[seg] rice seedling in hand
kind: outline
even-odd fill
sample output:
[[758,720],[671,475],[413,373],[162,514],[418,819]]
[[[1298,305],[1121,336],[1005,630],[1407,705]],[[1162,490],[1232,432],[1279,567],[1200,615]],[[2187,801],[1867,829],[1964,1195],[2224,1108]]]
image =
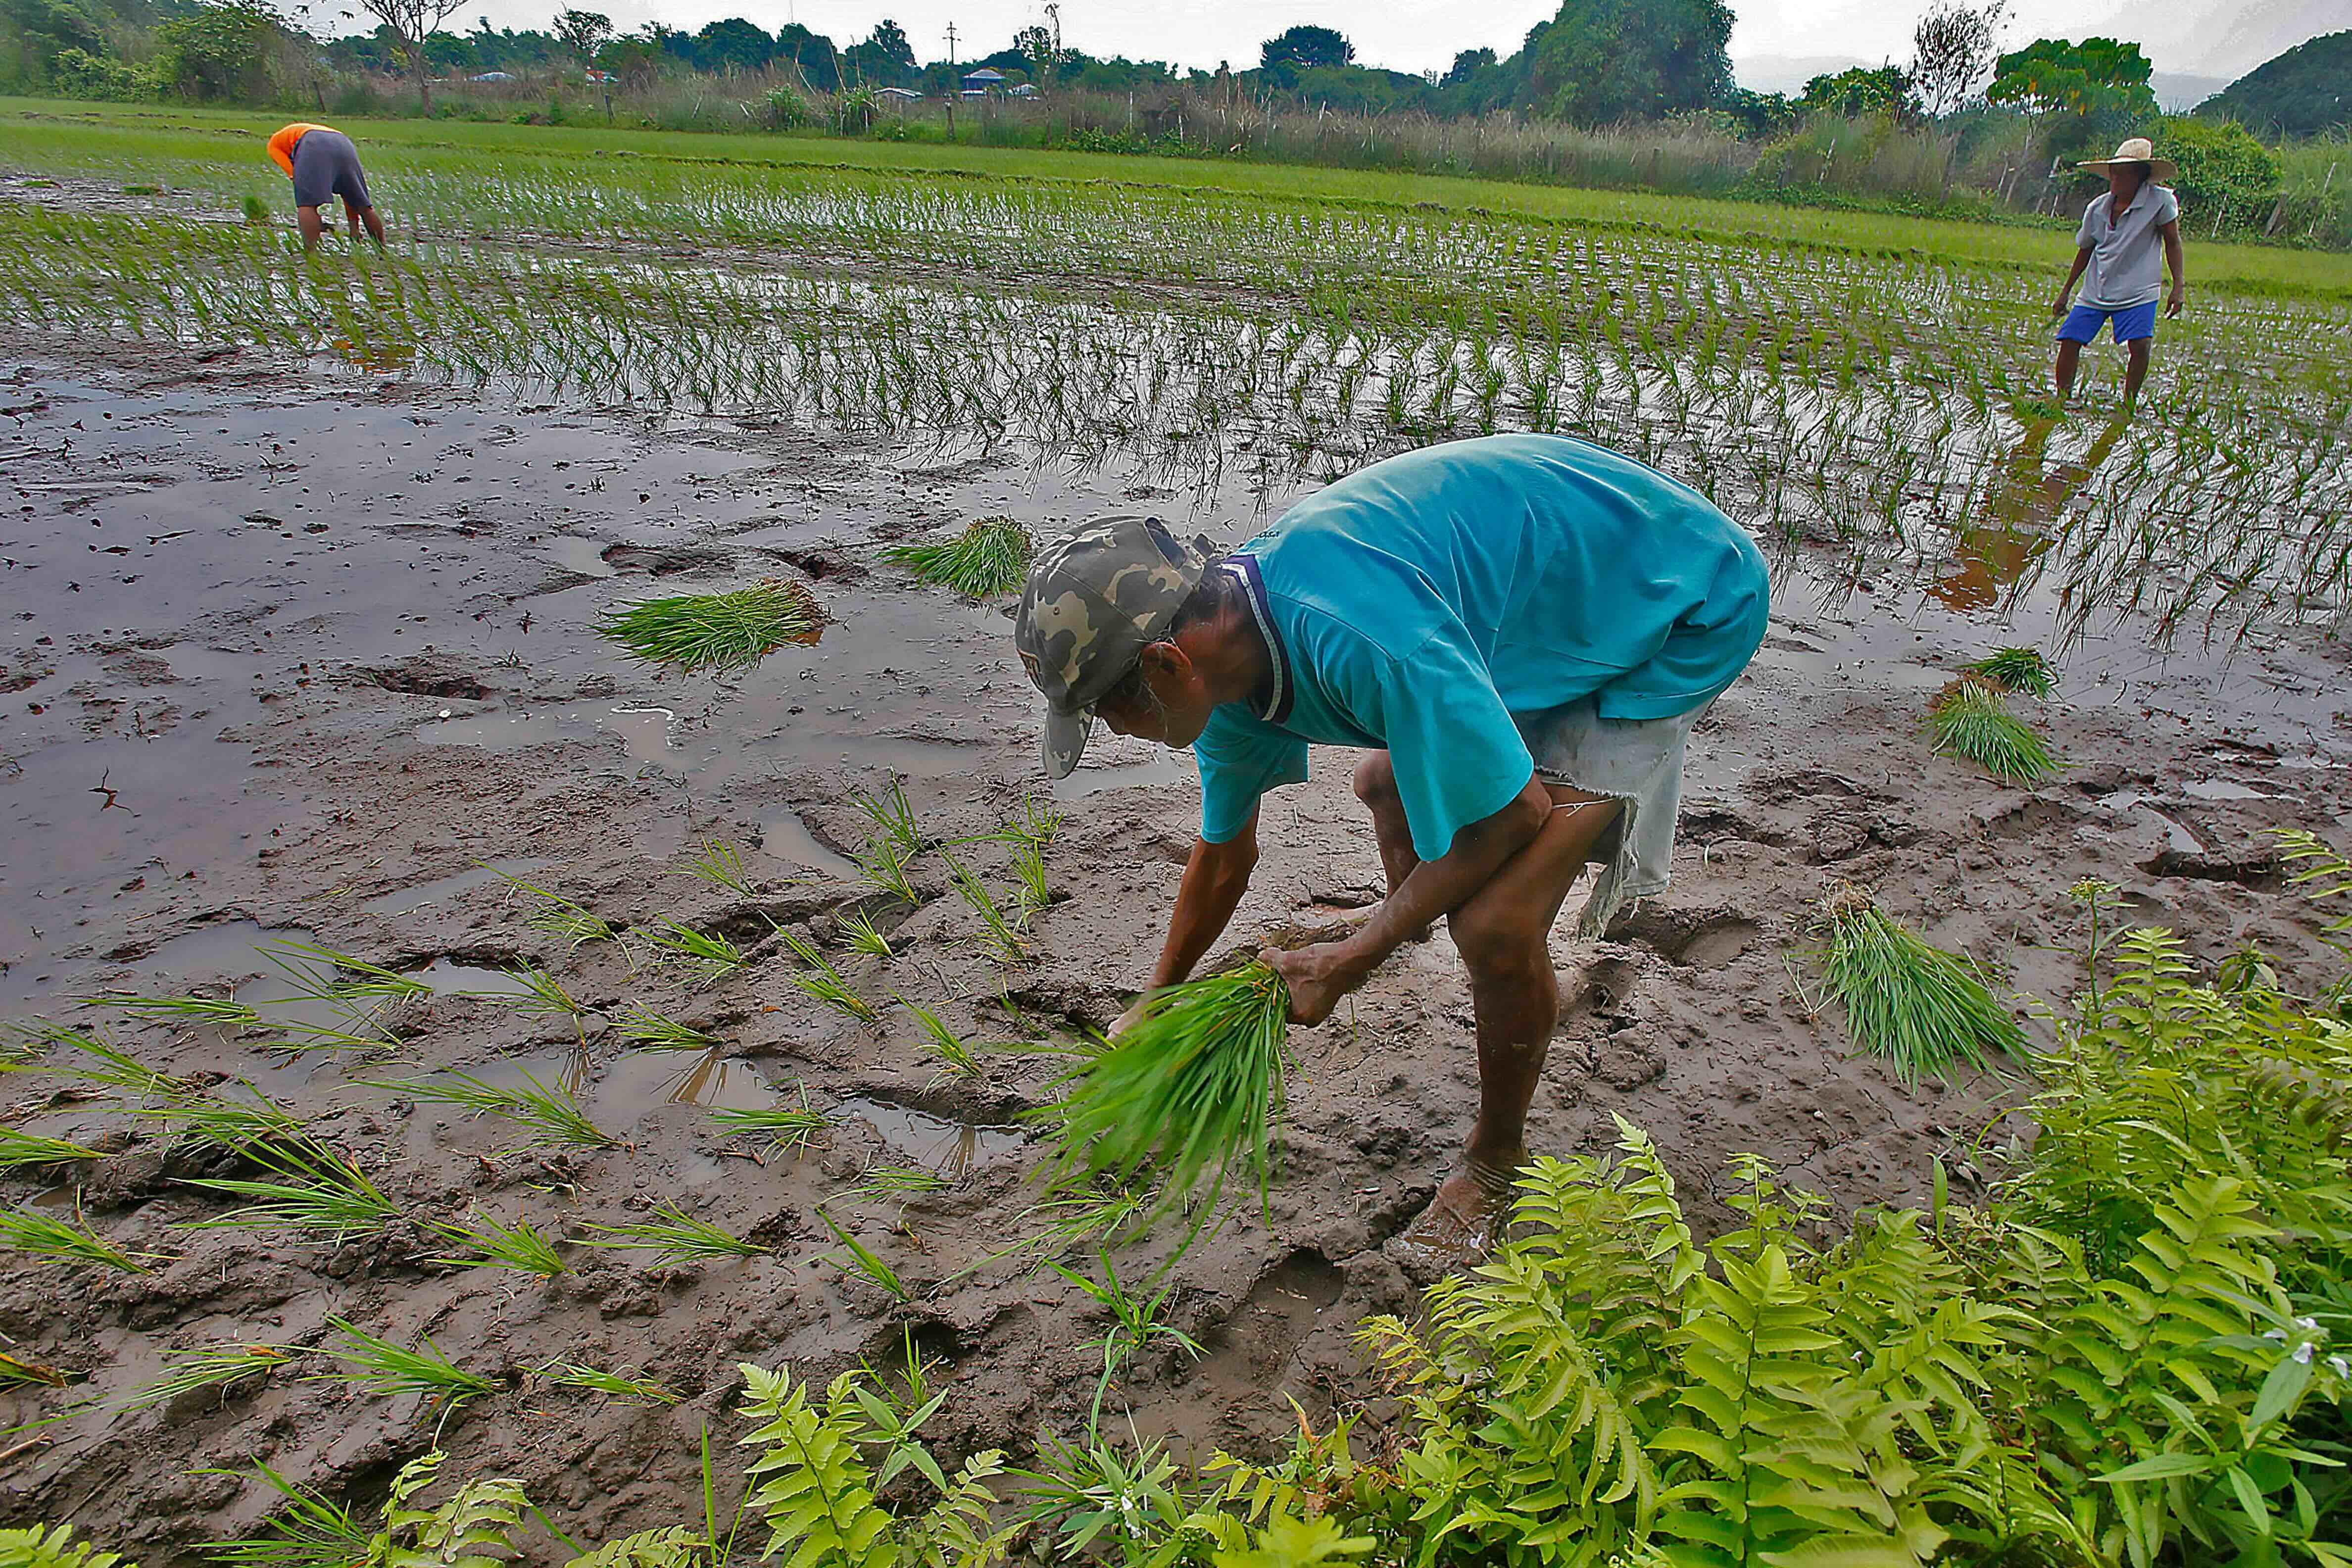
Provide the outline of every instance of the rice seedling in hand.
[[361,1330],[344,1319],[330,1317],[327,1323],[341,1336],[341,1342],[321,1347],[320,1352],[344,1363],[342,1370],[307,1374],[315,1379],[346,1382],[386,1398],[414,1394],[432,1404],[451,1407],[477,1396],[495,1392],[498,1385],[490,1379],[463,1370],[444,1355],[428,1337],[420,1336],[414,1347],[402,1347]]
[[848,1253],[847,1259],[830,1258],[845,1275],[855,1273],[878,1287],[900,1303],[912,1302],[913,1295],[899,1276],[882,1259],[860,1243],[845,1230],[821,1206],[814,1212]]
[[102,1157],[101,1152],[67,1141],[26,1133],[0,1125],[0,1172],[38,1169],[58,1164]]
[[716,1037],[675,1020],[649,1007],[635,1005],[622,1014],[614,1028],[624,1038],[655,1049],[700,1051],[719,1048],[725,1043]]
[[1829,942],[1822,954],[1824,988],[1846,1009],[1849,1032],[1858,1047],[1886,1059],[1905,1084],[1916,1083],[1923,1074],[1943,1074],[1956,1062],[1984,1070],[1996,1051],[2022,1058],[2026,1048],[2022,1029],[1990,992],[1982,968],[1972,960],[1937,948],[1885,912],[1864,891],[1849,888],[1832,897],[1823,914]]
[[1025,526],[1008,516],[976,519],[955,541],[940,543],[891,546],[884,552],[886,557],[905,567],[919,580],[949,588],[976,599],[1019,591],[1025,582],[1034,545]]
[[493,867],[486,867],[505,879],[511,888],[534,900],[536,907],[524,921],[527,927],[564,942],[568,952],[585,943],[621,941],[618,929],[576,902]]
[[562,1088],[549,1085],[524,1069],[522,1086],[499,1086],[470,1074],[452,1069],[430,1079],[362,1081],[363,1086],[400,1094],[423,1101],[457,1106],[474,1113],[493,1115],[530,1131],[530,1146],[614,1147],[620,1142],[596,1126],[575,1098]]
[[932,1010],[898,994],[894,998],[914,1015],[921,1032],[923,1047],[940,1059],[941,1066],[932,1080],[934,1085],[951,1075],[968,1079],[982,1077],[985,1068],[971,1047]]
[[1160,1312],[1176,1286],[1172,1279],[1148,1300],[1138,1300],[1118,1276],[1106,1248],[1097,1247],[1101,1279],[1082,1275],[1048,1258],[1042,1260],[1046,1268],[1078,1287],[1111,1315],[1112,1324],[1098,1342],[1104,1362],[1090,1415],[1089,1435],[1098,1434],[1101,1404],[1118,1373],[1131,1358],[1157,1344],[1169,1344],[1198,1361],[1206,1355],[1205,1347],[1187,1334],[1160,1321]]
[[2029,695],[2038,699],[2048,699],[2055,689],[2055,670],[2038,650],[2030,647],[2003,647],[1988,656],[1962,667],[1966,672],[1977,676],[2001,691]]
[[78,1215],[73,1222],[39,1209],[0,1209],[0,1246],[56,1262],[102,1267],[132,1273],[148,1273],[150,1265],[168,1260],[163,1254],[125,1252],[88,1229]]
[[2029,785],[2057,771],[2059,765],[2038,733],[2009,710],[1999,693],[1979,679],[1964,677],[1945,689],[1929,712],[1935,752],[1969,760],[2002,781]]
[[586,1230],[616,1239],[586,1241],[584,1245],[605,1248],[653,1250],[657,1264],[664,1265],[730,1257],[753,1257],[766,1254],[771,1248],[736,1237],[720,1227],[685,1213],[673,1200],[666,1200],[654,1207],[649,1220],[620,1226],[588,1225]]
[[674,666],[688,674],[709,669],[723,674],[751,668],[777,648],[793,644],[814,645],[821,635],[825,616],[813,595],[803,584],[769,578],[749,587],[719,594],[682,595],[642,601],[608,611],[594,628],[640,661]]
[[664,917],[656,929],[645,933],[645,939],[668,955],[668,960],[687,973],[694,985],[708,984],[742,966],[747,962],[744,954],[731,941],[722,935],[699,931],[671,918]]
[[688,873],[746,898],[753,897],[755,890],[739,847],[725,840],[710,839],[704,842],[684,868]]
[[761,1140],[772,1151],[796,1153],[834,1124],[831,1116],[809,1108],[804,1085],[799,1090],[801,1103],[797,1108],[719,1108],[709,1112],[715,1128],[723,1135]]
[[1288,994],[1281,976],[1261,962],[1166,988],[1145,999],[1137,1020],[1100,1054],[1079,1063],[1056,1082],[1071,1086],[1063,1100],[1034,1114],[1061,1121],[1050,1165],[1058,1186],[1083,1172],[1108,1172],[1120,1185],[1130,1185],[1149,1163],[1163,1183],[1153,1215],[1189,1199],[1205,1180],[1210,1185],[1196,1226],[1213,1211],[1234,1169],[1255,1184],[1264,1205],[1272,1165],[1273,1131],[1282,1113]]
[[897,956],[887,939],[863,910],[852,910],[836,915],[836,923],[845,940],[856,950],[886,960]]
[[[228,1568],[346,1568],[370,1561],[375,1531],[352,1505],[338,1503],[320,1493],[286,1479],[266,1465],[256,1463],[255,1475],[288,1500],[261,1522],[257,1535],[211,1543],[205,1553],[210,1561]],[[230,1473],[223,1471],[197,1471],[201,1474]]]
[[809,997],[861,1023],[872,1024],[879,1018],[876,1008],[848,987],[846,981],[814,945],[780,927],[778,934],[783,943],[808,968],[787,973],[788,981]]
[[331,1246],[354,1236],[380,1230],[404,1213],[404,1207],[383,1193],[344,1155],[303,1139],[283,1144],[259,1143],[241,1146],[241,1152],[270,1172],[275,1179],[233,1178],[190,1179],[182,1184],[253,1202],[215,1219],[184,1223],[192,1229],[284,1227],[316,1232]]
[[926,847],[918,822],[904,792],[903,781],[893,775],[887,796],[860,794],[850,795],[850,803],[875,823],[877,832],[905,852],[909,860]]
[[556,1251],[552,1241],[526,1219],[519,1218],[509,1226],[492,1217],[476,1215],[472,1226],[436,1224],[431,1227],[441,1237],[466,1250],[464,1255],[432,1259],[437,1263],[473,1267],[499,1267],[550,1279],[569,1270]]
[[681,1402],[683,1396],[653,1381],[634,1378],[574,1363],[555,1361],[537,1369],[540,1376],[552,1384],[603,1394],[612,1398],[646,1405],[674,1405]]

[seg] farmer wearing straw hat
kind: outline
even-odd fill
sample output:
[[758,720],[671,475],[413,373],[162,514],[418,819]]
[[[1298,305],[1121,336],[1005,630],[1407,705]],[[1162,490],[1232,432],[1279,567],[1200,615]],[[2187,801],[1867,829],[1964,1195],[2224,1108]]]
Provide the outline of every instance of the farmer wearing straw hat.
[[385,243],[385,228],[373,205],[354,145],[341,132],[321,125],[299,122],[286,125],[271,136],[266,147],[269,156],[293,182],[299,225],[306,249],[315,249],[326,228],[323,211],[338,195],[341,197],[351,237],[356,240],[363,226],[379,248]]
[[1524,1123],[1559,1007],[1548,933],[1587,863],[1601,867],[1579,932],[1596,936],[1622,903],[1667,886],[1687,737],[1697,716],[1746,667],[1765,636],[1769,573],[1746,531],[1694,491],[1615,452],[1567,437],[1516,434],[1435,446],[1376,463],[1297,503],[1267,530],[1220,560],[1147,517],[1101,518],[1038,553],[1014,627],[1024,668],[1046,698],[1045,765],[1058,778],[1076,767],[1097,714],[1116,731],[1193,750],[1202,784],[1202,820],[1150,985],[1182,981],[1220,937],[1245,892],[1256,858],[1260,796],[1307,777],[1309,743],[1363,748],[1354,791],[1370,809],[1388,897],[1345,939],[1263,955],[1286,980],[1294,1023],[1318,1024],[1387,957],[1444,915],[1470,977],[1482,1092],[1463,1158],[1407,1238],[1442,1255],[1478,1250],[1490,1239],[1527,1153]]
[[[2071,395],[2082,348],[2110,322],[2113,340],[2125,345],[2128,357],[2124,402],[2134,404],[2148,367],[2158,298],[2163,294],[2161,265],[2168,264],[2173,284],[2164,307],[2168,318],[2179,318],[2186,297],[2178,200],[2171,190],[2155,182],[2176,177],[2177,164],[2157,157],[2147,138],[2123,141],[2113,157],[2084,161],[2078,167],[2105,174],[2110,189],[2089,203],[2077,232],[2078,256],[2052,309],[2062,321],[2053,380],[2061,401]],[[2079,280],[2083,284],[2080,301],[2069,309],[2069,298]]]

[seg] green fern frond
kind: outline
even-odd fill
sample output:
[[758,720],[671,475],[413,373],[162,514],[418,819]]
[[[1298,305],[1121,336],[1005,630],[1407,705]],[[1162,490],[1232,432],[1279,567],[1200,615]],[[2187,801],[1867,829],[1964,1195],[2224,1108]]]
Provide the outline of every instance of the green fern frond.
[[133,1568],[121,1553],[102,1551],[89,1543],[73,1542],[71,1526],[60,1524],[52,1528],[0,1529],[0,1568]]

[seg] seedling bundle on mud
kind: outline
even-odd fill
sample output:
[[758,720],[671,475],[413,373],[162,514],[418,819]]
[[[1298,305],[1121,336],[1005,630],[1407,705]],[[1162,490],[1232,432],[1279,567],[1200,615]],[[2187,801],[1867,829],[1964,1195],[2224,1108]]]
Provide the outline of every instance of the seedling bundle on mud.
[[1272,1173],[1274,1136],[1282,1113],[1289,997],[1286,984],[1271,967],[1255,961],[1240,968],[1165,988],[1143,1001],[1139,1017],[1095,1056],[1064,1076],[1066,1096],[1040,1117],[1059,1117],[1052,1169],[1060,1184],[1105,1173],[1122,1186],[1149,1174],[1160,1185],[1156,1214],[1200,1198],[1200,1224],[1213,1209],[1235,1171],[1265,1197]]
[[813,644],[822,633],[824,615],[807,587],[780,579],[770,579],[746,588],[718,594],[672,596],[637,602],[609,612],[597,629],[636,658],[650,663],[671,665],[688,673],[708,670],[724,674],[751,668],[774,650],[790,644]]
[[1998,1054],[2021,1059],[2026,1053],[2022,1030],[1990,992],[1981,966],[1968,958],[1935,947],[1885,911],[1866,893],[1850,888],[1831,899],[1824,914],[1829,942],[1822,959],[1825,987],[1846,1009],[1848,1029],[1858,1047],[1885,1058],[1906,1084],[1948,1072],[1956,1063],[1982,1071]]

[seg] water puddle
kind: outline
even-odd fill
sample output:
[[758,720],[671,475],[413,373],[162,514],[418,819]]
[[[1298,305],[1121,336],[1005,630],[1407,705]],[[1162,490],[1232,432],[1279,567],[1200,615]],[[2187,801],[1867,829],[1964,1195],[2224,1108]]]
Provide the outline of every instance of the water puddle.
[[592,700],[565,704],[534,712],[495,712],[429,721],[416,728],[415,739],[429,744],[470,745],[496,752],[515,751],[533,746],[591,740],[600,731],[619,735],[628,755],[638,763],[662,765],[675,762],[677,749],[671,737],[675,716],[667,708],[615,706],[603,701]]
[[560,533],[544,541],[545,551],[555,563],[566,570],[593,578],[609,578],[618,575],[618,569],[604,559],[603,552],[608,547],[603,541]]
[[940,1117],[862,1095],[841,1100],[833,1111],[837,1121],[865,1121],[890,1145],[941,1175],[960,1179],[975,1165],[1025,1143],[1027,1130],[1012,1124],[991,1124]]
[[1100,766],[1082,765],[1071,773],[1051,783],[1052,793],[1056,801],[1071,801],[1112,789],[1134,787],[1165,788],[1174,785],[1197,784],[1197,773],[1189,754],[1161,749],[1161,755],[1144,761]]
[[2182,786],[2184,793],[2196,799],[2213,802],[2275,798],[2271,793],[2231,781],[2212,779],[2191,781]]
[[854,862],[818,841],[797,813],[786,810],[763,818],[761,823],[762,852],[784,862],[837,880],[856,880],[859,874]]
[[405,914],[452,897],[468,889],[499,880],[508,876],[520,876],[552,863],[544,859],[514,859],[502,861],[378,896],[359,905],[363,911],[388,916]]
[[444,957],[436,959],[414,977],[430,986],[436,995],[518,995],[527,994],[529,988],[504,972],[489,968],[461,964]]

